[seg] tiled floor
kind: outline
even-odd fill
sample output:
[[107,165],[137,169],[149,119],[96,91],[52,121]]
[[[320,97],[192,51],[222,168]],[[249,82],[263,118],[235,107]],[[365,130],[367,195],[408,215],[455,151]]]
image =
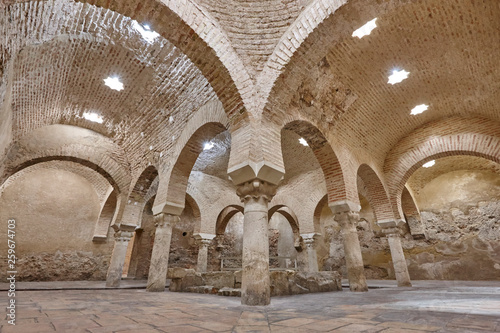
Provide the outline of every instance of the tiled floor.
[[[12,326],[1,320],[0,332],[92,332],[148,333],[153,332],[278,332],[382,332],[386,333],[403,332],[500,332],[500,282],[415,282],[413,288],[384,287],[393,283],[383,281],[371,281],[371,285],[380,287],[365,293],[353,293],[348,291],[273,298],[270,306],[262,307],[241,306],[239,298],[183,293],[149,293],[142,289],[126,289],[46,290],[51,286],[43,285],[45,290],[19,291],[17,295],[17,326]],[[72,285],[85,289],[85,283],[52,283],[69,289]],[[0,304],[7,304],[7,292],[0,291]],[[138,287],[141,283],[131,283],[131,287]],[[97,282],[87,287],[98,286]],[[30,290],[37,286],[32,284]]]

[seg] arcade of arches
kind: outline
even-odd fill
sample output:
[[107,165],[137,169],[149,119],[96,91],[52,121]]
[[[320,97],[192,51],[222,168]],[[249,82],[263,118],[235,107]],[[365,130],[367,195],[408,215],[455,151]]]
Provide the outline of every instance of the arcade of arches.
[[[337,271],[349,282],[351,292],[367,291],[367,279],[396,279],[399,286],[411,286],[411,280],[500,280],[500,6],[497,0],[369,0],[189,0],[185,1],[5,0],[0,4],[0,97],[0,220],[16,219],[18,281],[105,280],[108,286],[119,286],[121,279],[147,279],[147,291],[165,291],[168,268],[194,269],[199,273],[241,268],[241,304],[266,306],[270,301],[270,270]],[[0,279],[6,279],[7,228],[0,228]],[[376,26],[369,35],[358,38],[352,32],[376,17]],[[388,76],[403,69],[410,74],[400,83],[388,84]],[[111,77],[122,83],[123,89],[111,89],[104,81]],[[424,104],[429,108],[421,114],[412,114],[413,107]]]

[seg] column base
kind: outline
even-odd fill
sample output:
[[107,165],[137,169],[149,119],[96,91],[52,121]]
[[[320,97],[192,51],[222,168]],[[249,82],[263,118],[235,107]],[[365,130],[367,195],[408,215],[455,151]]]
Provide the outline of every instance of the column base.
[[106,287],[112,288],[116,288],[120,286],[120,280],[115,280],[111,281],[107,281],[106,283]]
[[412,286],[411,282],[398,282],[398,287],[412,287]]
[[265,306],[270,304],[270,295],[266,295],[258,294],[260,295],[254,294],[256,295],[248,294],[242,294],[241,297],[241,304],[243,305],[256,306]]
[[365,282],[365,284],[361,283],[349,283],[349,285],[350,291],[355,292],[366,292],[368,291],[368,287],[367,286]]
[[166,288],[167,287],[163,284],[153,283],[152,284],[148,284],[146,290],[148,292],[164,292]]

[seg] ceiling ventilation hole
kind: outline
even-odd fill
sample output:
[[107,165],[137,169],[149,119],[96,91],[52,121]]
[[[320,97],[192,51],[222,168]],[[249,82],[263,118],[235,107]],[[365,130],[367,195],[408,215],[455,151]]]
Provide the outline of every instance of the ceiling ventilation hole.
[[214,143],[212,142],[208,142],[204,144],[203,150],[209,150],[213,148],[214,147]]
[[377,27],[376,22],[377,18],[375,18],[353,32],[352,36],[354,37],[358,37],[360,39],[365,36],[370,34],[373,29]]
[[428,168],[433,166],[434,164],[435,166],[435,160],[432,160],[422,165],[423,167]]
[[116,77],[109,77],[105,79],[104,78],[105,85],[106,85],[112,89],[115,90],[120,91],[124,89],[123,83],[119,80],[119,78],[115,76]]
[[97,113],[91,112],[84,112],[82,117],[87,120],[94,122],[101,123],[103,123],[103,119],[102,116],[98,115]]
[[422,104],[415,106],[411,111],[411,115],[416,115],[422,113],[428,109],[428,105],[424,104]]
[[303,145],[304,146],[309,146],[307,142],[304,138],[300,138],[299,141],[299,143]]
[[133,21],[132,26],[139,32],[145,41],[146,40],[148,43],[152,43],[160,35],[156,32],[151,30],[151,27],[147,24],[140,25],[137,21]]
[[410,73],[404,70],[399,70],[401,71],[395,70],[393,70],[393,74],[388,77],[389,79],[388,83],[393,85],[397,83],[399,83],[406,79]]

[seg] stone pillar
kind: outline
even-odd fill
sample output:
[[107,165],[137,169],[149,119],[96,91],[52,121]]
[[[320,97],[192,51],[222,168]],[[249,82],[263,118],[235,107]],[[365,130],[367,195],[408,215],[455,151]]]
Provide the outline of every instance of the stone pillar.
[[196,240],[199,246],[198,258],[197,265],[197,272],[205,272],[207,271],[208,261],[208,248],[212,241],[215,237],[215,236],[216,235],[199,233],[194,235],[194,237]]
[[167,270],[168,270],[168,264],[172,231],[173,224],[179,220],[179,216],[162,213],[155,216],[155,221],[156,229],[150,265],[147,287],[146,291],[155,292],[161,292],[165,290]]
[[383,223],[377,223],[383,228],[382,231],[387,237],[389,245],[394,268],[398,287],[410,287],[412,286],[403,250],[401,243],[401,230],[395,222]]
[[276,192],[276,186],[270,184],[261,180],[255,179],[239,186],[237,192],[244,204],[243,251],[242,265],[243,263],[241,294],[241,303],[245,305],[268,305],[270,301],[269,251],[268,226],[268,204]]
[[342,229],[345,256],[350,289],[352,291],[368,291],[366,280],[364,273],[364,268],[360,245],[356,227],[359,217],[358,213],[354,211],[343,211],[335,213],[335,221],[338,222]]
[[317,257],[317,253],[315,248],[316,238],[320,235],[316,233],[311,233],[309,234],[303,234],[301,235],[304,243],[306,247],[307,255],[307,262],[306,271],[309,272],[318,272],[319,270]]
[[106,283],[106,287],[118,287],[120,283],[123,272],[123,268],[126,256],[128,245],[133,235],[133,232],[129,231],[118,230],[114,235],[115,239],[114,247],[111,258],[109,267],[107,272]]

